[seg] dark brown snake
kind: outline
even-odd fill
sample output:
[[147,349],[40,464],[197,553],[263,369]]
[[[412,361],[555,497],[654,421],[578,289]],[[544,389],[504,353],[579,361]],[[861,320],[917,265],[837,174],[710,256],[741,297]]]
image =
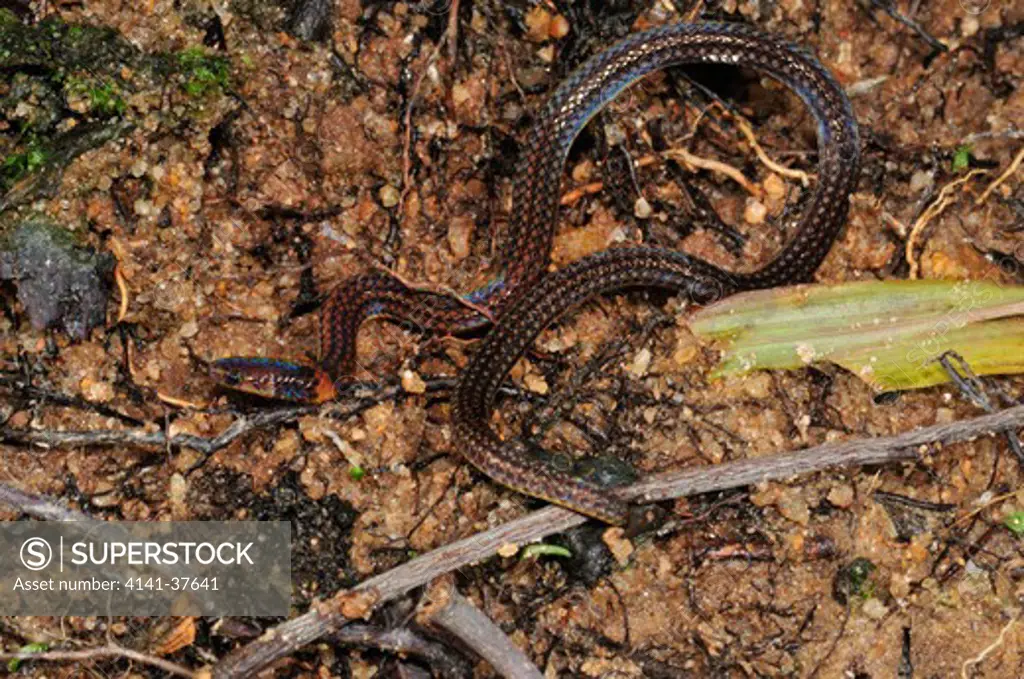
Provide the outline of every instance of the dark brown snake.
[[[371,315],[411,321],[425,331],[460,334],[493,324],[460,377],[453,404],[454,445],[470,462],[498,483],[613,524],[625,523],[628,506],[607,489],[556,470],[531,455],[521,441],[501,441],[488,424],[498,388],[510,370],[544,328],[569,309],[598,294],[634,287],[652,287],[678,291],[701,305],[740,291],[805,281],[816,271],[844,224],[859,165],[859,138],[851,106],[841,87],[810,53],[781,39],[740,24],[704,23],[671,25],[635,34],[585,62],[554,91],[526,140],[515,185],[509,234],[503,250],[504,272],[493,283],[462,298],[413,288],[387,273],[373,273],[349,280],[333,291],[321,310],[321,368],[315,368],[267,359],[231,358],[214,363],[214,376],[227,387],[269,397],[303,401],[323,401],[335,396],[335,386],[354,372],[355,338],[360,324]],[[654,71],[685,64],[726,64],[749,67],[784,84],[801,98],[816,120],[818,145],[818,184],[792,238],[769,264],[751,273],[726,272],[702,260],[675,251],[649,247],[618,247],[584,258],[557,272],[546,273],[558,216],[561,176],[570,145],[589,120],[627,87]]]

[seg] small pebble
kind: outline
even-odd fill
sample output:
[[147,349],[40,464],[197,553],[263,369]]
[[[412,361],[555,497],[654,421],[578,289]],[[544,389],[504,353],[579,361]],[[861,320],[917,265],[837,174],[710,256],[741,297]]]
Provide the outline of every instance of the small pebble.
[[831,489],[827,496],[828,501],[834,506],[845,509],[850,507],[853,503],[854,499],[854,495],[853,488],[848,485],[841,485]]
[[472,96],[470,91],[463,83],[455,83],[452,88],[452,97],[453,103],[457,106],[469,100]]
[[917,193],[923,192],[934,184],[934,173],[927,171],[921,170],[914,172],[910,180],[910,188],[912,192]]
[[411,370],[405,370],[402,374],[401,379],[402,387],[406,392],[414,394],[421,394],[426,392],[426,384],[418,374]]
[[889,591],[892,596],[899,599],[904,599],[910,595],[911,591],[911,587],[906,574],[893,574],[890,579]]
[[168,494],[168,499],[173,516],[182,516],[187,515],[187,496],[189,485],[187,479],[180,473],[173,473],[170,479]]
[[584,160],[572,167],[571,176],[574,182],[581,183],[589,182],[593,174],[594,167],[593,163],[587,160]]
[[101,381],[94,381],[89,378],[84,378],[81,382],[81,388],[83,396],[89,401],[95,403],[106,403],[114,399],[115,394],[113,386],[109,382]]
[[766,177],[762,184],[766,197],[771,200],[780,200],[785,198],[786,194],[786,186],[784,181],[776,174],[772,173]]
[[514,556],[518,553],[519,549],[518,545],[511,543],[505,543],[499,547],[497,551],[498,555],[504,558],[510,558]]
[[648,219],[654,211],[648,201],[643,197],[639,197],[634,204],[634,216],[640,219]]
[[763,223],[767,214],[767,207],[760,201],[753,198],[748,198],[746,204],[744,211],[744,220],[749,224],[755,225]]
[[607,529],[601,537],[608,548],[619,565],[624,566],[628,565],[629,559],[635,550],[631,541],[624,537],[625,533],[624,529],[617,527]]
[[17,428],[22,428],[26,427],[31,419],[31,414],[27,411],[19,411],[12,414],[6,422],[10,427]]
[[636,355],[629,369],[630,374],[637,378],[643,377],[648,372],[652,359],[652,352],[647,348],[642,348]]
[[115,507],[121,502],[122,498],[121,494],[117,492],[110,492],[108,493],[92,495],[90,499],[91,504],[97,507]]
[[390,208],[395,206],[399,203],[400,195],[398,189],[389,184],[382,187],[379,191],[379,196],[382,206],[386,208]]
[[194,319],[185,323],[180,327],[178,332],[179,336],[185,339],[195,337],[199,332],[199,328],[198,324]]
[[976,34],[980,28],[980,24],[976,15],[966,15],[961,21],[960,27],[962,36],[968,38]]
[[535,374],[526,374],[523,379],[524,385],[532,392],[543,395],[547,394],[549,390],[549,386],[543,377]]
[[475,226],[473,218],[468,215],[455,216],[450,220],[447,236],[448,245],[454,257],[458,260],[465,259],[470,253],[470,240]]
[[862,607],[864,614],[869,618],[876,621],[884,618],[888,612],[887,607],[878,599],[873,597],[866,600]]
[[551,38],[560,39],[566,36],[570,30],[570,25],[567,19],[561,15],[555,15],[551,20],[549,24],[549,34]]
[[549,38],[552,32],[552,14],[540,6],[534,6],[526,15],[524,19],[527,27],[527,39],[537,43],[542,42]]
[[807,526],[810,521],[810,513],[809,508],[806,502],[802,497],[786,494],[776,503],[776,507],[781,515],[787,519],[802,526]]
[[133,209],[136,215],[143,217],[153,214],[154,210],[152,203],[148,200],[141,198],[134,200]]
[[606,143],[610,146],[616,146],[625,143],[626,139],[626,135],[625,131],[621,125],[614,123],[605,124],[604,131],[606,138]]
[[677,340],[675,348],[672,355],[672,360],[676,366],[682,367],[690,363],[698,354],[699,344],[696,339],[691,333],[684,331],[680,331],[677,336]]

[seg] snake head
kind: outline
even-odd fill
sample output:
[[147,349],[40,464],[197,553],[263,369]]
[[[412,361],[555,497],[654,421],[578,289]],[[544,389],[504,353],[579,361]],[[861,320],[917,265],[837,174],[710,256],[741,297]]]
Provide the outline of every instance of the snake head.
[[263,398],[302,403],[320,403],[334,399],[336,392],[333,381],[324,371],[317,368],[275,359],[233,357],[217,360],[210,364],[210,376],[221,388]]

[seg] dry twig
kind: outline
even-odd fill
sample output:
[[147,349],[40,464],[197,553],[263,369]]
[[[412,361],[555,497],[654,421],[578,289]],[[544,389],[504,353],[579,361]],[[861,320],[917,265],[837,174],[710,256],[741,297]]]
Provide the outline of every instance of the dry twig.
[[0,505],[5,505],[14,510],[42,520],[59,521],[88,521],[91,517],[83,513],[63,507],[56,501],[45,496],[26,492],[4,483],[0,483]]
[[295,406],[265,411],[248,417],[241,417],[216,436],[210,438],[188,434],[177,434],[168,438],[164,431],[126,430],[63,431],[25,429],[4,427],[0,429],[0,441],[28,444],[44,447],[131,445],[165,447],[169,445],[191,448],[209,456],[224,447],[239,437],[251,431],[291,421],[301,415],[316,412],[317,408],[313,406]]
[[683,163],[689,167],[703,169],[722,174],[733,180],[752,196],[759,198],[762,194],[760,188],[752,183],[736,168],[726,163],[716,160],[703,158],[694,154],[683,148],[666,150],[663,155]]
[[964,662],[962,666],[961,675],[962,679],[967,679],[970,675],[968,674],[969,668],[980,663],[989,655],[1003,645],[1006,636],[1019,620],[1020,614],[1018,613],[1003,627],[997,639],[979,653],[979,655]]
[[339,644],[377,649],[405,656],[415,656],[423,659],[437,672],[446,677],[468,675],[469,673],[462,660],[442,645],[428,641],[408,628],[385,629],[365,624],[350,624],[332,635],[331,640]]
[[[587,518],[560,507],[546,507],[520,519],[436,549],[338,594],[327,604],[273,628],[257,640],[231,653],[213,668],[214,676],[220,679],[251,676],[275,660],[343,627],[349,620],[338,610],[359,598],[363,605],[351,607],[365,615],[384,602],[392,600],[448,572],[487,559],[507,544],[524,545],[587,522]],[[739,487],[840,466],[872,465],[914,459],[920,446],[936,443],[947,444],[1024,427],[1024,406],[1017,406],[990,415],[928,427],[895,436],[827,444],[799,451],[654,476],[618,491],[624,498],[650,502]]]
[[435,626],[453,635],[491,665],[499,675],[512,679],[543,679],[543,675],[524,653],[484,614],[459,594],[450,578],[446,577],[432,583],[427,595],[428,604],[422,608],[417,618],[421,624]]
[[124,659],[156,667],[170,674],[191,679],[197,676],[193,672],[173,662],[114,644],[110,643],[104,646],[72,651],[61,650],[41,652],[23,651],[12,653],[0,653],[0,663],[14,660],[29,661],[74,662],[79,663],[108,658],[115,658]]
[[1024,147],[1022,147],[1008,167],[1001,175],[988,185],[982,193],[975,201],[975,205],[979,206],[984,203],[992,192],[1014,173],[1019,169],[1024,159]]
[[917,279],[919,265],[914,256],[914,252],[917,240],[924,229],[931,220],[941,214],[954,199],[953,190],[965,184],[973,177],[979,174],[984,174],[988,171],[981,169],[974,169],[963,176],[950,182],[942,187],[937,198],[922,212],[913,225],[905,247],[905,256],[910,268],[909,279]]
[[723,107],[719,106],[723,113],[733,119],[739,129],[753,149],[758,159],[771,171],[779,175],[798,180],[805,187],[809,186],[811,175],[801,170],[797,170],[783,166],[773,160],[762,148],[750,123],[742,116]]

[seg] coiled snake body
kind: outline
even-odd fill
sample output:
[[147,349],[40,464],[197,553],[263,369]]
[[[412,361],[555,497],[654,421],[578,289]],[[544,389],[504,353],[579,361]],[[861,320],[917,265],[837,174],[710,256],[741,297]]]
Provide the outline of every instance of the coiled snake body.
[[[859,138],[851,107],[841,87],[811,54],[781,39],[740,24],[702,23],[671,25],[634,34],[584,63],[554,91],[525,142],[515,187],[502,277],[463,298],[412,288],[387,273],[374,273],[351,279],[334,290],[321,309],[321,365],[317,368],[264,359],[225,358],[214,363],[214,375],[228,388],[289,400],[320,401],[334,397],[336,383],[353,373],[356,331],[366,317],[381,315],[412,322],[427,331],[456,334],[482,328],[495,321],[458,381],[452,414],[456,448],[478,468],[499,483],[613,524],[625,523],[628,507],[609,490],[556,470],[531,456],[520,441],[501,441],[487,424],[498,388],[510,369],[544,328],[569,309],[595,295],[631,287],[657,287],[683,293],[700,304],[737,292],[804,281],[815,272],[844,224],[859,165]],[[556,272],[545,274],[557,221],[561,176],[569,148],[586,123],[624,89],[654,71],[683,64],[728,64],[748,67],[776,79],[799,96],[816,120],[818,148],[818,183],[793,236],[776,257],[759,271],[733,274],[687,254],[657,247],[617,247],[582,259]]]

